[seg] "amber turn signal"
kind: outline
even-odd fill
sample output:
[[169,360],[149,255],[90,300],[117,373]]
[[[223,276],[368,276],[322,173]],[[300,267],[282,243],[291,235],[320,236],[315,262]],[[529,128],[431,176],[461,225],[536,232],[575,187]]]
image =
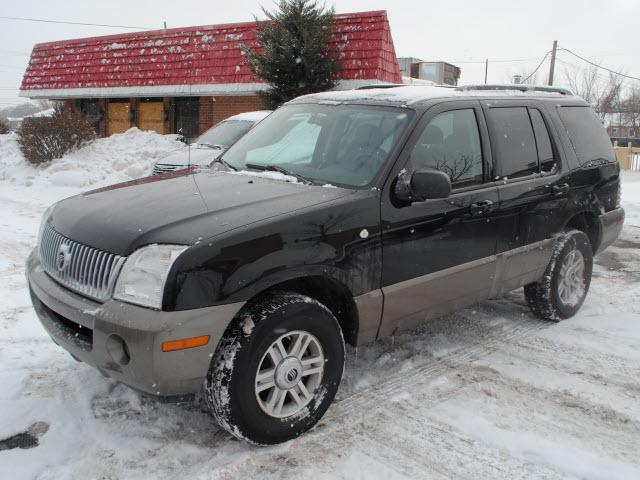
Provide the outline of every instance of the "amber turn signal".
[[207,345],[211,336],[208,335],[201,336],[177,340],[162,342],[162,351],[167,352],[186,349]]

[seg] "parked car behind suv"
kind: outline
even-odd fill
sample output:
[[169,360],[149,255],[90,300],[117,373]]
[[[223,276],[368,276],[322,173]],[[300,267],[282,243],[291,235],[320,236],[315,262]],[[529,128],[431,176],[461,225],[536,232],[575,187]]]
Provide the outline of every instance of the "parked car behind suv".
[[136,389],[158,396],[181,396],[202,391],[212,413],[231,434],[257,444],[272,444],[294,438],[315,425],[331,404],[343,374],[346,342],[357,345],[386,337],[457,309],[522,287],[532,312],[547,320],[561,320],[575,315],[585,299],[591,279],[593,256],[611,244],[620,233],[625,212],[620,208],[619,167],[604,129],[587,103],[564,90],[518,86],[450,88],[409,86],[317,94],[301,97],[278,109],[228,150],[212,170],[155,177],[96,190],[61,201],[45,213],[37,247],[28,259],[27,271],[34,307],[50,336],[75,358]]
[[170,153],[158,161],[153,167],[152,176],[190,167],[208,167],[232,145],[252,128],[258,122],[262,120],[271,113],[270,109],[243,113],[230,117],[218,123],[197,138],[188,150],[184,149]]

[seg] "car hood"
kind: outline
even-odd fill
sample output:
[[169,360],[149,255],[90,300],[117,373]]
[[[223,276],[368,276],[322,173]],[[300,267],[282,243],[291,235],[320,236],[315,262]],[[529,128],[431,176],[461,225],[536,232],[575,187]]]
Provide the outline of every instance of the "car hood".
[[162,164],[186,166],[208,166],[225,151],[222,149],[216,149],[205,147],[192,146],[190,150],[186,148],[172,152],[160,159],[156,164]]
[[347,189],[312,186],[234,173],[208,170],[193,174],[188,169],[171,174],[144,178],[91,191],[60,201],[51,212],[48,222],[57,232],[75,241],[119,255],[127,255],[142,245],[156,243],[170,243],[191,245],[236,228],[271,217],[278,216],[345,196],[353,192]]

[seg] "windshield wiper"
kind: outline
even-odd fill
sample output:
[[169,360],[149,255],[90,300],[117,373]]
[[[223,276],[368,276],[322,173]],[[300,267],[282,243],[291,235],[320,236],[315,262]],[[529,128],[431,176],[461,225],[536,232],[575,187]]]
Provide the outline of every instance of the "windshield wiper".
[[314,183],[313,181],[299,174],[286,169],[286,168],[276,165],[266,165],[246,163],[246,168],[262,171],[269,171],[281,173],[285,175],[290,176],[295,178],[302,183],[310,185]]
[[226,148],[225,146],[217,144],[203,143],[197,143],[198,146],[202,146],[207,147],[213,149],[222,150]]

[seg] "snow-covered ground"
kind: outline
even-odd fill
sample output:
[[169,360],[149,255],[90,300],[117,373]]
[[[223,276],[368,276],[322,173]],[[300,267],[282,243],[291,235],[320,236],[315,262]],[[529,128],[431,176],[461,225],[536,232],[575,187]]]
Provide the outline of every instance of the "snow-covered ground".
[[0,479],[232,478],[367,478],[503,479],[526,478],[640,478],[640,218],[640,173],[624,174],[623,197],[629,218],[621,239],[597,259],[591,293],[577,317],[559,324],[540,321],[530,314],[519,291],[431,323],[416,331],[349,352],[346,375],[335,403],[316,429],[291,443],[271,448],[253,448],[224,434],[199,404],[167,405],[139,395],[73,359],[49,340],[32,311],[24,278],[24,261],[35,242],[40,216],[50,202],[88,188],[144,175],[157,157],[181,145],[152,133],[131,132],[100,141],[44,169],[34,169],[23,163],[12,136],[0,136],[0,400],[0,440],[30,430],[41,436],[38,448],[0,450]]

